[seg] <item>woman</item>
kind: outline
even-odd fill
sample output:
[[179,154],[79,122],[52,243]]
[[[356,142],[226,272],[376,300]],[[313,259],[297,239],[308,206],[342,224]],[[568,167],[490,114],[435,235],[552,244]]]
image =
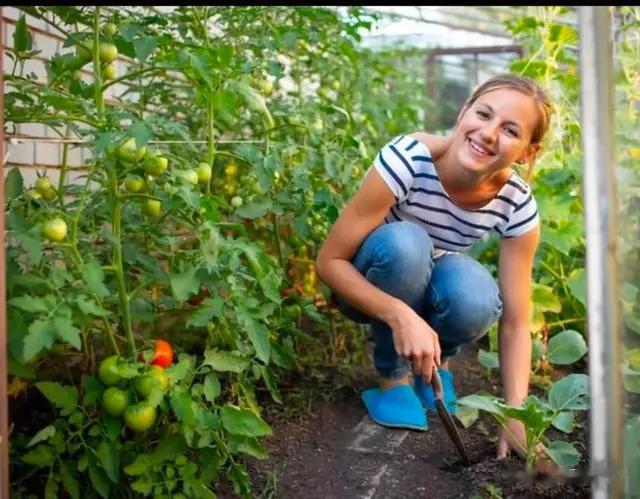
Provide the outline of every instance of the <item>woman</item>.
[[[454,131],[446,137],[419,132],[397,137],[382,148],[358,190],[338,218],[317,256],[317,274],[333,291],[344,314],[360,322],[371,322],[374,341],[374,364],[381,377],[379,387],[363,391],[363,399],[372,419],[385,426],[426,429],[428,425],[424,408],[435,408],[431,379],[434,367],[438,366],[448,407],[455,409],[455,393],[452,374],[447,370],[447,359],[457,353],[462,345],[478,339],[499,319],[499,355],[504,395],[507,404],[518,405],[527,397],[531,354],[530,299],[532,266],[540,231],[536,202],[527,183],[510,167],[515,163],[532,166],[549,125],[551,106],[543,90],[533,80],[513,75],[499,75],[479,86],[461,109]],[[493,230],[500,236],[499,276],[497,283],[483,266],[463,252],[488,231]],[[498,441],[498,457],[505,457],[510,448],[522,455],[526,439],[524,427],[513,419],[503,429]]]

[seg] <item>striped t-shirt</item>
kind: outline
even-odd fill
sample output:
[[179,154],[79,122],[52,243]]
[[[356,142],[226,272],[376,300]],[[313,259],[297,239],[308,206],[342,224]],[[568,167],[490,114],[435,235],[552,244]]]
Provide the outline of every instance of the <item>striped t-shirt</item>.
[[374,166],[394,194],[396,202],[385,216],[385,223],[397,221],[410,221],[418,224],[428,232],[437,250],[464,251],[489,231],[494,230],[503,238],[511,238],[529,231],[539,223],[537,204],[528,184],[514,172],[495,198],[479,209],[464,209],[457,206],[447,194],[441,183],[433,163],[429,149],[424,143],[410,136],[403,135],[394,138],[380,150],[374,162]]

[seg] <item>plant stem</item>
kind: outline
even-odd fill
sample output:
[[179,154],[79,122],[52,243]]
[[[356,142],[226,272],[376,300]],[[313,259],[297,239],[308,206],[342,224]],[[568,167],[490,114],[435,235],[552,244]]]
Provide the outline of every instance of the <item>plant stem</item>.
[[99,50],[99,45],[100,41],[99,39],[100,25],[99,21],[100,13],[100,7],[96,5],[94,13],[94,33],[93,56],[93,62],[95,95],[95,99],[97,111],[100,118],[103,118],[105,109],[104,104],[104,98],[103,94]]
[[[213,168],[216,153],[215,132],[215,120],[213,95],[209,93],[208,104],[208,133],[207,138],[208,142],[207,144],[208,148],[207,153],[207,163]],[[211,179],[207,184],[206,189],[207,194],[211,193],[214,177],[212,174]]]
[[[58,186],[58,196],[60,207],[60,209],[64,211],[64,192],[65,184],[67,169],[68,155],[68,151],[69,143],[65,142],[63,145],[62,160],[60,168],[60,174]],[[65,138],[68,138],[69,127],[67,125],[67,131],[65,134]]]

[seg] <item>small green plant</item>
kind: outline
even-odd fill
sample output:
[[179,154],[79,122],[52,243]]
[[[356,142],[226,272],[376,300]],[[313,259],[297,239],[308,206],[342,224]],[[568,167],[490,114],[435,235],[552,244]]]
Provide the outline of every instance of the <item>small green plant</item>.
[[551,387],[548,393],[547,400],[543,400],[534,395],[530,395],[520,406],[509,406],[501,398],[497,398],[490,395],[478,394],[469,395],[458,400],[459,405],[474,409],[488,412],[496,419],[501,426],[506,427],[507,419],[514,419],[524,423],[526,434],[526,465],[527,471],[532,471],[535,465],[536,451],[539,444],[544,444],[549,457],[556,463],[564,467],[573,467],[579,462],[580,454],[571,442],[559,441],[550,441],[546,436],[547,430],[552,426],[563,432],[568,434],[572,432],[575,426],[575,411],[589,409],[588,390],[588,377],[583,374],[572,374],[555,382]]

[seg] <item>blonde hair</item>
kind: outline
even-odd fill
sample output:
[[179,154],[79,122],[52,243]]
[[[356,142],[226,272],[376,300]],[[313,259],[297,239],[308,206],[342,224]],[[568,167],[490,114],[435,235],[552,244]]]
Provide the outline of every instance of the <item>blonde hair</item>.
[[[521,92],[533,98],[538,112],[538,121],[531,134],[530,144],[541,144],[549,128],[553,107],[546,93],[535,81],[523,76],[511,74],[501,74],[487,80],[476,88],[471,96],[464,104],[461,116],[481,95],[500,88],[510,88]],[[529,163],[526,175],[526,179],[528,182],[533,171],[533,158]]]

